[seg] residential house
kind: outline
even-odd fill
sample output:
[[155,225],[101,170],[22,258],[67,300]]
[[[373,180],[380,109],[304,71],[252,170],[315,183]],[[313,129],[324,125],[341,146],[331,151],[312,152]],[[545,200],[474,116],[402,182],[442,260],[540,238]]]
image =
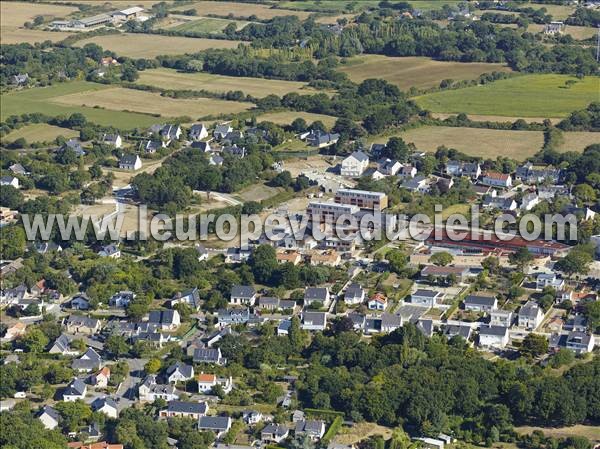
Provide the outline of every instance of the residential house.
[[153,402],[157,399],[164,399],[166,402],[179,399],[179,393],[173,385],[158,384],[155,375],[148,375],[146,378],[138,388],[138,394],[141,401]]
[[395,160],[392,160],[388,158],[378,160],[377,165],[377,171],[385,176],[395,176],[399,171],[402,167],[401,163]]
[[383,294],[378,292],[373,295],[369,300],[367,304],[368,304],[368,308],[371,310],[375,310],[382,311],[387,307],[387,299]]
[[443,334],[449,339],[454,337],[459,336],[463,338],[468,341],[470,338],[472,333],[472,329],[470,325],[453,325],[449,324],[444,327]]
[[277,329],[277,335],[280,336],[286,336],[289,334],[289,330],[291,326],[291,320],[287,319],[280,321],[278,326]]
[[355,151],[341,162],[341,175],[351,177],[360,177],[367,168],[369,164],[369,159],[368,155],[361,151]]
[[227,142],[234,142],[242,140],[244,137],[244,132],[240,130],[232,130],[226,134],[223,140]]
[[168,367],[166,373],[168,382],[171,383],[183,382],[192,379],[194,376],[194,370],[193,366],[186,364],[182,362],[177,362],[172,365]]
[[348,287],[344,293],[344,301],[346,304],[353,305],[361,304],[365,301],[366,293],[365,291],[359,284],[353,283],[348,286]]
[[65,356],[72,356],[76,355],[80,352],[76,350],[70,348],[71,337],[65,334],[61,334],[54,342],[50,348],[48,352],[51,354],[59,354]]
[[79,358],[72,361],[71,368],[75,371],[81,373],[89,373],[93,371],[97,370],[101,367],[102,363],[102,359],[100,355],[92,348],[88,348],[84,354]]
[[231,131],[232,133],[233,129],[230,124],[218,124],[220,125],[216,125],[213,135],[217,140],[224,139]]
[[424,176],[416,176],[412,178],[409,177],[401,183],[400,187],[405,189],[411,192],[420,193],[427,193],[431,188],[432,183],[430,179]]
[[566,320],[563,326],[564,331],[585,333],[588,331],[589,323],[587,318],[583,315],[574,315]]
[[167,331],[172,331],[177,329],[181,325],[179,312],[176,310],[156,310],[150,312],[148,321],[153,324],[155,324],[161,329]]
[[261,440],[264,444],[270,442],[277,443],[281,442],[289,436],[289,429],[285,426],[278,424],[268,424],[261,430]]
[[159,132],[163,140],[165,140],[168,142],[179,139],[181,135],[182,131],[179,125],[164,125]]
[[119,168],[125,170],[139,170],[142,166],[142,161],[138,155],[128,154],[124,154],[119,161]]
[[65,402],[73,402],[77,400],[83,400],[87,393],[87,387],[81,379],[75,378],[69,383],[62,393],[62,400]]
[[9,171],[16,175],[20,175],[24,176],[29,174],[23,165],[19,163],[16,163],[9,166]]
[[594,335],[576,331],[572,331],[567,334],[552,334],[550,338],[549,346],[551,350],[557,351],[562,348],[570,350],[577,354],[583,354],[591,352],[595,345],[595,339]]
[[54,242],[50,241],[51,242],[40,242],[35,245],[35,250],[40,254],[48,254],[54,252],[62,252],[63,248],[59,245]]
[[482,173],[480,164],[476,162],[471,162],[457,161],[448,161],[445,168],[445,173],[452,176],[465,176],[470,178],[474,180],[478,179]]
[[117,133],[118,134],[108,134],[104,133],[102,137],[102,143],[106,145],[112,146],[114,148],[118,149],[122,147],[122,140],[121,136]]
[[418,289],[413,293],[411,295],[411,304],[420,305],[432,308],[437,306],[443,299],[444,295],[442,292],[428,289]]
[[231,427],[232,421],[230,417],[220,416],[203,416],[198,419],[198,430],[203,431],[210,431],[214,433],[217,438],[219,438],[229,431]]
[[544,25],[544,34],[549,35],[556,35],[563,34],[566,27],[565,26],[564,22],[558,21],[552,21],[549,23]]
[[246,149],[244,146],[240,147],[236,144],[232,145],[224,146],[222,150],[224,154],[228,154],[232,156],[240,158],[244,158],[247,154]]
[[417,168],[411,164],[404,164],[401,168],[397,174],[397,176],[401,179],[405,180],[413,178],[417,175]]
[[380,324],[380,329],[382,333],[389,333],[394,331],[399,328],[403,326],[403,319],[401,315],[393,314],[384,312],[380,315],[375,317],[375,319],[379,319],[381,323]]
[[465,310],[469,311],[478,312],[484,312],[489,313],[497,308],[497,298],[490,296],[469,295],[464,298],[464,302]]
[[521,202],[521,209],[526,211],[530,211],[531,210],[537,205],[540,203],[540,199],[538,195],[535,193],[530,193],[523,196]]
[[111,372],[109,367],[105,366],[93,375],[91,377],[91,382],[94,387],[99,388],[107,388],[110,377]]
[[214,374],[201,373],[197,375],[198,392],[206,394],[214,393],[213,389],[217,386],[221,387],[221,388],[224,393],[228,393],[232,390],[233,386],[233,381],[231,376],[224,378],[219,378]]
[[207,415],[209,408],[208,403],[204,402],[190,402],[173,400],[168,402],[167,407],[159,412],[159,416],[162,418],[171,418],[175,417],[190,418],[197,420]]
[[138,147],[139,151],[143,152],[147,154],[153,154],[163,148],[166,148],[167,146],[165,142],[161,140],[142,140]]
[[306,330],[317,331],[322,331],[326,329],[327,325],[327,312],[320,312],[304,311],[302,314],[301,325],[302,329]]
[[61,151],[72,150],[76,155],[80,157],[85,155],[86,154],[82,147],[81,142],[77,139],[69,139],[60,149]]
[[551,287],[557,290],[563,289],[565,284],[563,279],[557,277],[556,273],[541,273],[536,276],[536,290],[541,291],[547,287]]
[[325,148],[333,145],[339,141],[340,134],[334,133],[326,133],[319,130],[315,131],[312,131],[306,138],[307,143],[311,146],[318,148]]
[[216,150],[214,149],[213,149],[208,141],[195,141],[191,143],[191,148],[200,150],[201,152],[206,153],[210,153]]
[[42,423],[44,427],[48,430],[52,430],[56,428],[59,424],[62,418],[60,414],[57,410],[50,406],[46,404],[40,411],[37,416],[37,417]]
[[320,420],[303,420],[296,423],[295,430],[295,436],[297,437],[303,435],[308,436],[312,441],[316,441],[321,439],[325,433],[326,426],[324,421]]
[[169,302],[170,307],[174,307],[176,305],[181,303],[186,304],[193,309],[196,310],[200,308],[200,297],[198,287],[193,288],[189,289],[182,292],[177,292]]
[[514,313],[510,311],[500,310],[494,310],[490,312],[490,325],[496,326],[500,326],[509,328],[512,326],[514,319]]
[[291,263],[293,265],[297,265],[302,261],[302,257],[298,251],[292,250],[283,250],[276,253],[276,259],[279,264]]
[[101,328],[101,321],[97,319],[79,315],[70,315],[65,322],[66,331],[70,333],[92,335],[98,332]]
[[385,144],[372,143],[369,152],[373,158],[381,158],[386,153],[387,145]]
[[484,195],[482,203],[482,207],[485,209],[497,209],[501,211],[507,212],[511,212],[517,210],[518,206],[517,202],[512,198],[508,198],[491,195]]
[[195,247],[197,253],[198,259],[198,261],[203,261],[208,260],[208,252],[207,248],[203,245],[198,243]]
[[222,166],[224,162],[224,158],[218,155],[214,154],[212,154],[209,159],[209,165],[218,166]]
[[234,285],[231,290],[230,303],[234,305],[243,305],[254,306],[257,296],[255,289],[251,286],[243,285]]
[[254,410],[246,410],[242,412],[242,417],[245,423],[249,425],[255,425],[261,422],[264,418],[262,413],[258,411]]
[[470,268],[463,266],[443,266],[429,265],[424,267],[421,271],[420,276],[423,279],[434,278],[447,278],[451,276],[455,277],[460,283],[470,276]]
[[112,398],[108,397],[97,397],[91,404],[92,410],[95,412],[99,412],[105,414],[107,417],[115,419],[118,418],[118,407],[116,403]]
[[520,180],[524,183],[529,184],[541,184],[546,182],[553,185],[558,183],[562,172],[558,169],[551,167],[535,167],[530,161],[525,164],[517,168],[515,174],[515,178]]
[[20,187],[20,183],[18,178],[14,176],[8,175],[0,177],[0,186],[10,186],[16,188],[14,189],[19,189]]
[[130,303],[134,300],[136,296],[134,292],[130,291],[121,291],[114,294],[109,300],[109,306],[113,307],[124,308],[128,307]]
[[328,307],[330,303],[331,299],[328,287],[306,287],[304,294],[304,306],[310,306],[315,303],[319,303],[323,307]]
[[194,363],[204,363],[220,365],[226,365],[227,359],[223,357],[220,348],[196,348],[193,352],[193,359]]
[[102,257],[106,257],[116,259],[120,258],[121,254],[121,252],[118,246],[118,244],[113,243],[108,245],[103,246],[101,250],[98,252],[98,256]]
[[424,335],[429,338],[433,336],[434,327],[433,322],[433,320],[429,319],[419,319],[417,322],[417,329]]
[[483,174],[481,182],[482,184],[494,187],[507,188],[512,187],[512,178],[510,174],[505,174],[497,172],[492,171],[488,171]]
[[200,124],[196,124],[192,125],[190,129],[188,134],[189,138],[193,140],[194,141],[199,141],[203,139],[208,137],[208,131],[204,124],[202,123],[198,123]]
[[242,309],[232,309],[228,310],[224,309],[217,310],[217,317],[219,326],[223,327],[223,326],[248,323],[250,319],[250,312],[248,308]]
[[530,300],[522,306],[518,313],[518,326],[530,330],[534,330],[540,325],[543,320],[544,316],[544,312],[541,308],[535,301]]
[[23,86],[27,85],[29,81],[29,77],[28,73],[22,74],[18,73],[20,74],[14,75],[13,75],[12,79],[12,83],[17,86]]
[[509,341],[509,330],[507,327],[486,325],[480,327],[479,332],[479,346],[486,348],[493,348],[500,349],[505,348]]

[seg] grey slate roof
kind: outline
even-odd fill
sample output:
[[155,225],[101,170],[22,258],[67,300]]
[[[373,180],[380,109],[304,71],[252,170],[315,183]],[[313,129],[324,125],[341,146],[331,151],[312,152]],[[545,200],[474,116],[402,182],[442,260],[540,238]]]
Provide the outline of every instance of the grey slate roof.
[[304,299],[314,300],[323,302],[326,300],[328,291],[327,288],[321,287],[307,287],[304,294]]
[[256,293],[255,289],[251,286],[241,285],[234,285],[231,290],[231,295],[232,297],[241,298],[245,298],[249,299],[255,295]]
[[221,416],[202,416],[198,421],[198,429],[209,430],[223,431],[227,430],[230,424],[230,418]]
[[197,402],[175,401],[169,401],[167,409],[169,412],[184,413],[202,414],[206,414],[208,407],[207,402]]
[[465,304],[469,304],[483,306],[487,306],[492,307],[496,300],[495,297],[486,296],[470,295],[469,295],[465,297],[464,302]]
[[176,363],[172,365],[168,368],[166,372],[169,376],[175,372],[175,371],[179,371],[183,376],[190,378],[192,377],[193,369],[194,368],[190,365],[185,364],[181,362],[176,362]]
[[64,390],[63,395],[82,395],[86,389],[86,387],[84,383],[81,379],[77,378],[71,381]]

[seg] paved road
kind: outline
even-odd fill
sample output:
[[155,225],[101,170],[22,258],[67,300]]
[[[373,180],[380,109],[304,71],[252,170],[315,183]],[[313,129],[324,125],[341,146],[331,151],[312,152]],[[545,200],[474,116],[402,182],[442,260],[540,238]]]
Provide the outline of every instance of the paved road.
[[124,379],[115,395],[117,400],[119,411],[125,408],[132,406],[136,401],[136,394],[137,386],[143,379],[143,369],[148,360],[146,359],[126,359],[129,367],[129,375]]

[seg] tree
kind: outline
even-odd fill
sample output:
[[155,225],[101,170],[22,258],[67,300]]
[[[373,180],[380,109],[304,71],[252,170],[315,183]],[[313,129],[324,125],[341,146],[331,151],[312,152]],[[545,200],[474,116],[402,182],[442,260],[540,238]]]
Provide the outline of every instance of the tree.
[[125,81],[132,82],[136,81],[139,77],[139,75],[137,69],[133,63],[126,63],[122,65],[121,75],[121,79]]
[[430,257],[430,262],[438,266],[446,266],[452,263],[453,259],[453,257],[450,253],[446,252],[437,252]]
[[482,267],[487,270],[490,274],[492,274],[496,273],[500,266],[500,262],[498,257],[492,256],[487,256],[481,263]]
[[36,353],[43,352],[45,348],[49,343],[49,338],[38,328],[36,327],[29,330],[26,334],[21,340],[21,343],[27,352],[31,352]]
[[161,367],[161,363],[160,359],[154,358],[148,361],[144,367],[145,372],[149,374],[155,374],[159,371]]
[[252,272],[257,282],[268,284],[271,280],[274,273],[277,267],[276,253],[275,248],[269,245],[259,245],[253,252],[250,258],[249,263],[252,268]]
[[23,194],[17,189],[11,185],[2,185],[0,188],[0,205],[7,208],[12,209],[16,209],[23,204],[24,200]]
[[398,137],[391,137],[388,141],[385,148],[384,152],[384,156],[401,162],[405,162],[408,158],[410,151],[408,146],[402,138]]
[[576,247],[575,247],[563,258],[556,263],[555,267],[570,277],[576,274],[585,275],[589,272],[589,266],[593,260],[592,255],[586,250]]
[[596,193],[593,187],[588,184],[579,184],[575,186],[573,193],[576,199],[580,202],[586,204],[592,203],[596,201],[597,197]]
[[274,187],[285,187],[285,188],[289,187],[292,183],[292,177],[289,171],[284,171],[278,174],[271,180],[270,185]]
[[533,256],[530,252],[526,247],[522,247],[515,252],[509,255],[509,262],[517,266],[521,271],[533,260]]
[[76,430],[90,419],[92,415],[92,411],[89,405],[80,400],[72,402],[58,402],[55,407],[63,419],[62,424],[63,428],[67,431],[74,431]]
[[130,347],[125,337],[117,335],[112,335],[107,338],[105,345],[105,350],[111,354],[114,358],[118,358],[123,356],[129,353]]
[[589,301],[584,306],[584,315],[588,321],[591,330],[596,331],[600,328],[600,301]]
[[547,352],[549,344],[545,336],[537,334],[531,333],[524,338],[521,348],[521,354],[531,357],[537,357]]

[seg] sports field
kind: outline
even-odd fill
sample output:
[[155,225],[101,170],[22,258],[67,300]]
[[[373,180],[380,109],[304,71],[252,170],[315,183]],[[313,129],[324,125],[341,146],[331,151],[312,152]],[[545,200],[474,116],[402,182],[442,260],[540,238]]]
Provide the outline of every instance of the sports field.
[[[575,110],[585,108],[589,103],[600,100],[600,77],[587,77],[582,80],[566,75],[544,74],[526,75],[498,81],[486,85],[455,90],[448,90],[425,95],[415,98],[416,102],[423,108],[433,112],[450,113],[460,113],[514,117],[563,117]],[[566,84],[567,80],[576,82],[570,87]]]
[[156,118],[149,115],[130,112],[121,112],[113,110],[107,110],[88,107],[63,105],[54,101],[55,99],[74,94],[87,95],[82,93],[94,94],[101,90],[106,90],[109,86],[81,81],[75,81],[42,88],[28,89],[4,94],[0,103],[0,120],[4,120],[11,115],[20,115],[25,113],[40,112],[51,116],[68,115],[77,112],[84,114],[88,120],[98,124],[123,128],[147,127],[156,122]]
[[296,92],[302,94],[313,94],[321,91],[308,87],[305,83],[292,81],[272,80],[257,78],[223,76],[206,73],[182,73],[175,70],[161,68],[148,70],[139,72],[140,77],[136,83],[154,86],[166,89],[183,90],[204,90],[213,92],[224,93],[230,91],[240,91],[258,98],[264,97],[270,94],[281,96],[291,92]]
[[67,128],[63,128],[43,123],[38,123],[36,124],[27,125],[11,132],[2,139],[3,144],[4,143],[12,142],[20,138],[25,138],[28,143],[53,141],[53,140],[60,136],[67,138],[78,136],[78,132]]
[[186,4],[184,9],[195,9],[200,16],[212,15],[242,17],[247,18],[255,15],[259,19],[269,20],[275,17],[283,16],[296,15],[302,20],[308,17],[310,13],[302,11],[296,11],[272,8],[268,5],[263,5],[252,3],[243,3],[216,1],[199,1],[191,4]]
[[275,112],[263,114],[257,117],[257,122],[268,121],[281,125],[289,125],[297,118],[303,118],[309,125],[315,121],[320,121],[324,123],[324,125],[330,128],[335,124],[336,117],[327,115],[295,111],[284,111],[280,112]]
[[[444,145],[449,148],[453,148],[472,156],[495,159],[499,156],[509,157],[518,160],[523,160],[539,151],[543,144],[543,133],[539,131],[515,131],[449,127],[422,127],[399,134],[407,143],[413,142],[419,150],[431,152],[435,152],[439,146]],[[372,139],[377,142],[386,142],[389,136],[382,138]]]
[[89,43],[94,43],[99,45],[108,50],[116,52],[119,55],[128,56],[134,58],[153,58],[159,55],[167,55],[193,53],[212,48],[236,48],[241,41],[192,38],[156,35],[122,33],[124,34],[99,36],[94,37],[77,42],[75,45],[81,47]]
[[424,88],[439,86],[440,82],[445,79],[464,80],[475,79],[483,73],[496,71],[511,72],[510,68],[502,64],[448,62],[438,61],[423,57],[390,57],[379,55],[363,55],[348,59],[347,64],[339,65],[339,70],[347,74],[352,81],[361,82],[370,78],[382,78],[396,85],[402,90],[406,90],[411,87]]
[[211,115],[238,113],[250,108],[253,104],[208,98],[178,99],[163,97],[156,93],[117,87],[87,92],[80,92],[53,98],[50,101],[61,105],[95,107],[119,111],[131,111],[152,114],[159,114],[165,117],[177,117],[187,115],[194,119]]

